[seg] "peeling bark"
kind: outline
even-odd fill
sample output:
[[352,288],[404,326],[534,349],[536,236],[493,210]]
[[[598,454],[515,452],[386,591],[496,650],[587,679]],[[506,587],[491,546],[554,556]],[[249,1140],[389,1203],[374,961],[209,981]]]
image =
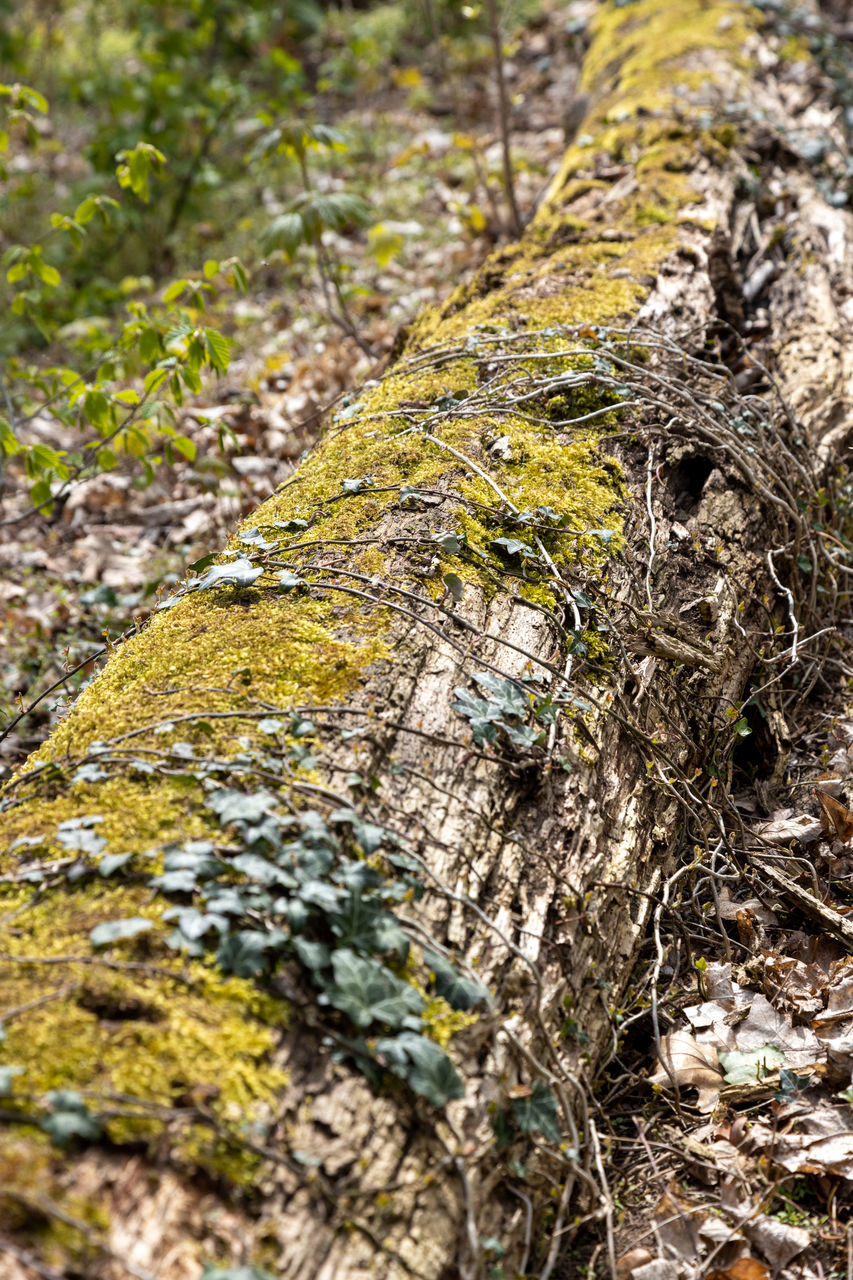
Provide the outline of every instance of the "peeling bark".
[[[326,614],[310,614],[324,670],[299,682],[312,633],[270,607],[268,627],[261,591],[209,607],[192,594],[115,655],[54,738],[7,793],[8,875],[30,864],[20,836],[55,843],[56,822],[97,811],[104,782],[73,779],[109,713],[108,741],[173,720],[191,742],[199,716],[255,715],[237,677],[224,687],[215,644],[206,668],[192,657],[228,612],[234,671],[260,661],[281,634],[283,667],[298,671],[287,698],[270,675],[266,703],[367,730],[362,740],[320,733],[317,787],[339,795],[353,771],[382,785],[352,792],[362,815],[395,831],[419,860],[425,896],[398,909],[413,940],[443,946],[489,986],[494,999],[449,1039],[466,1095],[438,1111],[393,1080],[374,1090],[339,1052],[341,1029],[307,999],[304,975],[287,965],[260,980],[292,1013],[251,1070],[282,1072],[250,1148],[257,1160],[249,1185],[175,1145],[181,1127],[227,1121],[188,1080],[148,1099],[167,1111],[157,1134],[130,1147],[111,1128],[104,1147],[50,1152],[19,1117],[5,1116],[0,1151],[8,1244],[0,1274],[29,1277],[26,1254],[88,1276],[198,1277],[201,1259],[257,1265],[284,1279],[483,1276],[498,1257],[483,1240],[498,1240],[506,1274],[554,1274],[573,1213],[604,1213],[589,1084],[618,1041],[618,1020],[663,884],[692,845],[704,859],[726,832],[715,820],[714,790],[727,784],[749,687],[797,665],[812,680],[805,627],[824,625],[845,587],[797,509],[838,502],[838,466],[850,433],[851,215],[826,203],[814,173],[778,141],[787,128],[836,130],[829,102],[805,106],[804,75],[823,93],[818,72],[792,69],[739,5],[693,0],[642,0],[619,10],[603,4],[583,87],[590,95],[589,144],[574,147],[521,247],[498,253],[473,284],[418,327],[389,378],[390,409],[371,391],[364,403],[392,442],[423,406],[406,401],[407,372],[439,368],[451,391],[470,364],[496,298],[501,326],[491,352],[478,349],[467,449],[449,429],[464,419],[465,399],[433,428],[416,418],[412,439],[432,441],[435,469],[419,498],[361,503],[367,514],[297,558],[312,590],[285,605],[294,614],[321,599]],[[613,411],[594,453],[553,474],[555,503],[590,485],[596,495],[576,501],[588,532],[594,509],[621,508],[625,529],[613,555],[587,534],[537,579],[549,600],[521,578],[470,575],[458,605],[443,593],[433,532],[456,527],[461,481],[526,489],[516,423],[475,398],[488,385],[508,404],[513,353],[539,343],[555,378],[559,349],[602,351],[632,387],[631,409]],[[479,749],[452,704],[476,669],[581,701],[532,749]],[[125,835],[110,842],[110,853],[200,834],[201,788],[169,800],[161,834],[128,803]],[[563,1143],[521,1131],[502,1149],[492,1127],[496,1115],[541,1084],[558,1100]],[[37,979],[27,897],[4,917],[3,980]],[[573,592],[593,593],[607,651],[571,656],[568,632],[582,630]],[[769,779],[785,762],[784,708],[771,689],[760,770]],[[79,1071],[93,1107],[107,1107],[109,1077],[70,1061],[49,1084],[74,1089]],[[100,899],[61,930],[63,951],[86,952],[89,929],[116,908]],[[316,472],[358,459],[344,423],[322,448]],[[89,982],[89,956],[53,966],[50,986]],[[106,953],[163,969],[179,961],[150,938],[146,950]],[[258,528],[300,502],[300,480],[249,523]],[[158,675],[157,662],[169,645],[186,644],[186,685],[178,664]],[[595,423],[542,430],[569,451]],[[377,567],[346,539],[369,537],[383,552]],[[103,1016],[105,1044],[121,1042],[128,1025]],[[339,495],[339,472],[331,471],[322,520]],[[58,1037],[76,993],[56,998]],[[394,443],[399,488],[412,464]],[[37,891],[62,910],[62,883]],[[150,695],[147,719],[134,699],[140,686]],[[621,491],[610,459],[618,459],[628,487]],[[40,1016],[16,1011],[12,1027]],[[38,1159],[36,1183],[21,1168]]]

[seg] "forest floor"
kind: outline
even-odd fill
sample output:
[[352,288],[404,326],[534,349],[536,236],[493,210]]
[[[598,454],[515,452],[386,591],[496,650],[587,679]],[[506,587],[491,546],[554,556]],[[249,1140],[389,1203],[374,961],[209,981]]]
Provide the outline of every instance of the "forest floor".
[[[803,867],[819,886],[853,875],[853,817],[843,799],[853,776],[853,726],[839,704],[819,709],[791,759],[785,793],[768,805],[746,786],[736,801],[757,853],[785,842],[791,851],[791,870],[768,881],[765,870],[730,894],[724,876],[688,901],[675,892],[648,942],[648,965],[619,1019],[619,1045],[592,1102],[602,1116],[609,1200],[605,1224],[578,1225],[558,1274],[644,1280],[853,1280],[853,1235],[848,1220],[853,1182],[853,1131],[848,1120],[853,1060],[853,922],[820,891],[820,907],[804,915],[798,877]],[[96,673],[105,645],[144,621],[192,561],[221,546],[233,526],[291,474],[304,450],[320,438],[329,412],[347,393],[382,369],[400,332],[422,307],[438,302],[475,271],[495,244],[513,238],[498,177],[500,159],[493,98],[479,81],[454,102],[437,68],[423,68],[428,106],[413,106],[410,85],[384,90],[366,102],[328,101],[329,116],[373,141],[353,158],[366,188],[380,183],[393,190],[395,256],[380,265],[362,236],[338,237],[329,247],[349,265],[361,346],[329,321],[319,280],[307,276],[284,298],[257,273],[250,297],[230,304],[218,319],[236,348],[229,374],[182,410],[182,429],[197,444],[197,458],[159,469],[151,486],[141,490],[123,467],[79,484],[49,518],[26,518],[26,478],[10,464],[3,475],[4,519],[0,527],[0,708],[11,727],[0,744],[0,776],[7,775],[44,740],[84,681]],[[578,47],[565,6],[544,6],[539,24],[518,34],[506,71],[514,98],[512,143],[519,162],[516,193],[524,219],[529,219],[564,153],[563,121],[575,95]],[[43,440],[57,448],[69,447],[64,428],[45,419]],[[657,983],[657,1027],[650,1016],[650,988]],[[816,801],[805,788],[821,774]]]

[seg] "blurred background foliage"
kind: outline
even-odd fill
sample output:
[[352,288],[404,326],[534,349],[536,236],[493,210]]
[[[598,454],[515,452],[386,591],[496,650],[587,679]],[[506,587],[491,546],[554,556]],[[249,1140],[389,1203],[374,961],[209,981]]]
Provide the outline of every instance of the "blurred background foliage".
[[[461,111],[458,86],[476,75],[488,78],[490,53],[487,20],[479,5],[443,0],[399,0],[395,3],[333,5],[314,0],[145,0],[130,7],[116,0],[0,0],[0,74],[5,90],[0,230],[4,272],[0,341],[6,414],[0,422],[0,446],[7,456],[25,454],[33,504],[44,507],[71,479],[112,466],[121,451],[145,459],[144,478],[161,459],[152,446],[192,453],[191,443],[175,431],[174,404],[200,390],[203,371],[225,372],[230,352],[226,344],[212,345],[213,315],[223,290],[246,291],[252,273],[262,287],[285,289],[309,269],[318,273],[327,316],[371,355],[352,310],[360,288],[349,279],[353,265],[329,239],[362,232],[362,243],[381,265],[402,249],[402,237],[393,224],[393,191],[376,192],[370,158],[384,147],[376,116],[361,128],[353,104],[402,87],[412,108],[428,106],[438,115]],[[30,445],[20,429],[48,404],[54,415],[89,432],[80,455]],[[489,183],[470,136],[460,133],[457,147],[475,182]],[[538,8],[528,0],[519,0],[503,16],[509,30]],[[114,399],[134,377],[145,378],[139,403]],[[472,201],[469,226],[482,232],[488,219]]]

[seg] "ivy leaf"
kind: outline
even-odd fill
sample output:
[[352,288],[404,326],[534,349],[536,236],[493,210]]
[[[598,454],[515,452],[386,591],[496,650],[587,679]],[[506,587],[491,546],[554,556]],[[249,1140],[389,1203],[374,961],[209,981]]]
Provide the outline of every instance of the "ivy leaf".
[[447,1000],[454,1010],[466,1011],[491,998],[487,988],[475,980],[463,977],[447,959],[435,953],[429,952],[424,956],[433,974],[433,983],[437,994]]
[[497,735],[497,728],[494,722],[500,718],[501,712],[496,702],[476,697],[462,687],[455,689],[456,701],[451,704],[451,709],[463,716],[470,722],[475,742],[480,746],[484,741],[495,742]]
[[519,555],[523,558],[536,558],[536,553],[523,540],[505,537],[492,540],[491,545],[500,548],[509,556]]
[[264,572],[263,567],[253,565],[248,559],[242,557],[230,563],[223,565],[211,565],[205,574],[192,585],[196,591],[203,591],[225,585],[234,585],[240,588],[246,588],[252,585]]
[[739,1084],[755,1082],[772,1073],[784,1060],[784,1052],[776,1046],[768,1044],[748,1051],[735,1050],[719,1053],[719,1060],[725,1074],[724,1079],[727,1084]]
[[307,587],[307,582],[297,574],[287,569],[282,569],[277,572],[276,576],[283,591],[287,592],[299,587]]
[[378,903],[367,898],[356,892],[351,892],[343,910],[338,912],[332,922],[332,930],[344,946],[364,952],[375,952],[375,928],[382,910]]
[[262,791],[250,794],[234,789],[222,788],[213,792],[206,800],[206,805],[218,815],[222,827],[237,821],[256,823],[276,804],[276,797],[270,793]]
[[266,717],[258,721],[258,729],[261,733],[272,736],[278,734],[284,726],[283,721],[273,718]]
[[458,535],[453,532],[445,532],[441,531],[431,534],[431,540],[437,543],[444,550],[450,554],[456,554],[460,551],[462,544]]
[[525,725],[514,725],[501,722],[501,726],[512,744],[524,750],[528,750],[539,742],[542,738],[542,730],[538,731]]
[[99,1122],[76,1092],[68,1090],[56,1090],[48,1093],[46,1099],[51,1112],[40,1121],[40,1126],[49,1136],[55,1145],[61,1148],[66,1148],[75,1137],[88,1141],[95,1141],[102,1136],[102,1128]]
[[499,676],[492,672],[477,672],[473,678],[480,686],[492,693],[501,713],[523,717],[527,713],[530,704],[527,693],[512,680]]
[[414,1091],[425,1097],[435,1106],[443,1106],[451,1099],[464,1097],[464,1085],[446,1053],[434,1041],[412,1032],[404,1032],[398,1036],[379,1040],[375,1047],[377,1057],[391,1071],[405,1080]]
[[330,988],[328,993],[331,1004],[345,1014],[356,1026],[366,1027],[374,1020],[381,1021],[395,1028],[401,1026],[409,1015],[421,1013],[424,1001],[412,986],[398,978],[377,962],[361,958],[346,948],[335,951],[332,958],[335,985]]
[[119,920],[103,922],[92,929],[89,936],[92,946],[97,948],[110,945],[117,942],[131,939],[152,928],[154,923],[150,920],[139,916]]
[[333,823],[345,823],[351,826],[354,838],[368,857],[375,852],[382,844],[387,834],[384,828],[368,822],[361,818],[354,810],[338,809],[329,815],[329,821]]
[[277,930],[270,932],[255,930],[242,930],[229,935],[222,942],[217,952],[217,962],[226,973],[232,973],[239,977],[253,977],[265,969],[267,965],[267,952],[281,947],[286,941],[286,935]]
[[57,839],[68,849],[96,855],[100,854],[106,846],[106,840],[98,836],[91,829],[94,825],[103,821],[102,817],[93,815],[80,818],[68,819],[58,824],[57,831]]
[[372,487],[374,483],[374,478],[370,475],[364,475],[360,477],[343,479],[342,486],[344,492],[351,493],[356,493]]
[[781,1068],[779,1074],[779,1091],[776,1097],[782,1100],[791,1100],[799,1093],[807,1089],[811,1082],[811,1075],[800,1076],[794,1071],[788,1068]]
[[73,776],[74,782],[82,782],[89,783],[102,780],[108,776],[107,772],[95,763],[88,763],[79,767]]
[[228,930],[228,922],[225,916],[213,913],[202,913],[195,907],[174,907],[163,913],[163,920],[177,920],[178,929],[185,939],[194,943],[212,929],[216,929],[221,935]]
[[293,947],[298,957],[305,967],[314,972],[318,972],[328,967],[331,959],[331,953],[329,947],[320,942],[314,942],[301,937],[297,937],[293,939]]
[[557,1143],[561,1142],[562,1134],[558,1120],[557,1103],[552,1092],[542,1081],[538,1081],[528,1096],[512,1098],[510,1103],[514,1119],[519,1129],[524,1133],[539,1132],[548,1140]]
[[457,574],[449,573],[444,576],[443,581],[453,600],[458,603],[462,600],[464,593],[464,584]]
[[106,855],[101,858],[98,864],[98,870],[101,876],[107,877],[125,865],[135,856],[133,852],[111,855]]

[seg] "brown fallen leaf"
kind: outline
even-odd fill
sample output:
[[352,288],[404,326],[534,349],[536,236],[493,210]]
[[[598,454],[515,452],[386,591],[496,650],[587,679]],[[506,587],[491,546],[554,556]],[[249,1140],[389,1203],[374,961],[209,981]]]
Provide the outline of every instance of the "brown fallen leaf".
[[653,1256],[649,1250],[641,1247],[635,1247],[621,1256],[616,1263],[616,1271],[618,1280],[628,1280],[634,1270],[639,1267],[652,1262]]
[[664,1037],[662,1045],[663,1053],[659,1070],[649,1077],[649,1083],[668,1089],[673,1089],[673,1080],[679,1088],[696,1088],[699,1094],[697,1105],[700,1111],[707,1112],[712,1111],[718,1100],[723,1076],[716,1062],[716,1054],[713,1048],[702,1046],[690,1032],[685,1030],[676,1030]]
[[739,1259],[725,1270],[716,1270],[708,1275],[708,1280],[771,1280],[771,1273],[765,1264],[751,1257]]
[[826,791],[816,787],[813,794],[820,804],[822,811],[822,824],[825,831],[846,844],[853,840],[853,813],[842,803]]

